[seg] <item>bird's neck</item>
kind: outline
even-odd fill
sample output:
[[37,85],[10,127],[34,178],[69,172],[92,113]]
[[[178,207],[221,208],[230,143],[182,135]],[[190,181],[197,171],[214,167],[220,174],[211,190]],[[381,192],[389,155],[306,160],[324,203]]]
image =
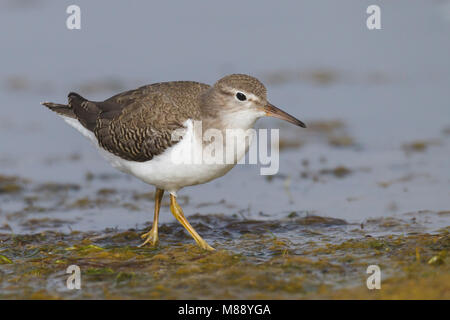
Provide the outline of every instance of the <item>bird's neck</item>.
[[[220,148],[224,156],[228,159],[226,163],[231,163],[235,164],[244,156],[253,140],[254,133],[251,129],[254,125],[259,116],[249,110],[227,105],[226,98],[222,95],[210,89],[202,96],[201,103],[202,122],[201,123],[202,129],[198,131],[202,133],[202,137],[198,136],[199,142],[200,140],[204,147],[214,143],[213,149]],[[228,162],[231,158],[232,162]]]

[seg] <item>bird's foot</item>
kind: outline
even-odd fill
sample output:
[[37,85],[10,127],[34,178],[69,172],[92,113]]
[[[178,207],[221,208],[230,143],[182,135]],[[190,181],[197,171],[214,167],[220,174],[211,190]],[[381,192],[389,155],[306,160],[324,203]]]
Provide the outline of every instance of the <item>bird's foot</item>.
[[152,228],[149,232],[146,233],[141,235],[141,238],[146,240],[141,244],[140,243],[139,247],[142,247],[149,243],[153,246],[157,246],[157,245],[159,241],[158,234],[157,230]]
[[206,241],[201,238],[199,240],[195,239],[198,245],[203,249],[209,251],[214,251],[215,249],[209,245]]

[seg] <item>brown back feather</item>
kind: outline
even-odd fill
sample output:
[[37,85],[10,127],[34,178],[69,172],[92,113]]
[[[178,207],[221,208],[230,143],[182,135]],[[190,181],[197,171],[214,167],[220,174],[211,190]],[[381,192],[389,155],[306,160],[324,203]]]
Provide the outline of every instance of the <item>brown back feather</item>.
[[171,139],[172,132],[178,128],[182,128],[184,122],[188,119],[200,119],[201,114],[200,105],[200,95],[211,86],[195,82],[168,82],[149,85],[118,94],[102,102],[95,102],[87,100],[75,93],[69,93],[69,107],[73,109],[75,115],[82,125],[95,134],[101,147],[122,158],[128,160],[142,162],[150,160],[177,142]]

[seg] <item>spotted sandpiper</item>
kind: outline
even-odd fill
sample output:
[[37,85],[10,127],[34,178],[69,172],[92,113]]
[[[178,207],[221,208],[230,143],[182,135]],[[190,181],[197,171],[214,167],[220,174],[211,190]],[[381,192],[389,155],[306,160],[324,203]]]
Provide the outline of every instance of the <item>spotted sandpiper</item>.
[[[214,250],[190,225],[176,199],[176,192],[183,187],[205,183],[226,174],[246,153],[248,146],[235,154],[234,161],[217,164],[203,163],[198,164],[173,162],[173,155],[183,149],[190,140],[203,146],[206,142],[194,133],[193,121],[202,121],[202,130],[213,129],[223,131],[230,128],[246,130],[253,127],[257,119],[263,116],[269,116],[282,119],[301,127],[306,127],[304,123],[274,106],[267,101],[265,86],[254,77],[243,74],[233,74],[221,78],[213,86],[191,81],[179,81],[156,83],[118,94],[102,102],[89,101],[76,93],[69,93],[67,105],[48,102],[41,103],[60,115],[65,121],[91,140],[112,166],[141,180],[156,187],[153,227],[141,237],[145,240],[141,246],[149,243],[155,246],[158,242],[158,218],[162,198],[165,190],[170,193],[170,209],[175,217],[191,235],[200,247],[207,250]],[[174,139],[173,134],[177,130],[182,130],[181,139]]]

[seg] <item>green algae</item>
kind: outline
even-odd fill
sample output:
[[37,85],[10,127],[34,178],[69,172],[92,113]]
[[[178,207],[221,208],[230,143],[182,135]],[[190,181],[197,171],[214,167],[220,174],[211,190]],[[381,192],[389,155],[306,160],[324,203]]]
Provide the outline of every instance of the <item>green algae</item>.
[[[245,299],[355,298],[450,298],[449,283],[450,260],[447,253],[450,246],[448,227],[435,234],[405,234],[374,237],[366,235],[353,239],[338,241],[331,235],[318,238],[314,241],[296,242],[289,236],[292,232],[302,233],[312,228],[319,234],[325,233],[327,229],[337,228],[343,233],[352,233],[353,226],[342,220],[312,216],[308,218],[293,217],[287,221],[245,221],[220,215],[197,216],[192,219],[194,226],[202,217],[213,227],[204,230],[206,239],[229,228],[229,239],[215,243],[216,251],[206,252],[181,236],[177,224],[162,225],[161,244],[157,247],[138,247],[140,230],[116,231],[108,230],[103,234],[84,232],[75,232],[68,234],[53,232],[16,236],[0,234],[2,246],[1,260],[0,298],[55,299],[86,298],[93,299]],[[379,265],[383,273],[382,289],[377,292],[368,290],[365,283],[367,277],[366,268],[373,263]],[[69,290],[65,288],[66,268],[74,264],[81,268],[82,290]],[[435,286],[433,290],[428,289],[430,284]]]
[[[236,211],[234,215],[219,214],[189,215],[189,220],[193,226],[217,251],[206,252],[198,248],[188,233],[177,222],[160,224],[160,244],[156,247],[137,247],[142,241],[140,235],[147,231],[151,224],[126,230],[114,228],[92,231],[70,229],[76,224],[77,216],[67,217],[67,213],[92,213],[103,208],[129,212],[133,210],[142,211],[151,218],[154,193],[130,191],[126,193],[107,184],[86,194],[77,184],[51,183],[34,184],[17,177],[3,177],[0,184],[17,183],[22,188],[17,192],[0,194],[5,204],[12,198],[23,207],[1,207],[7,222],[0,229],[0,298],[9,299],[275,299],[332,298],[449,298],[448,282],[450,241],[448,226],[431,233],[419,221],[421,216],[447,218],[449,210],[433,211],[426,210],[379,218],[368,218],[357,224],[323,215],[315,211],[287,211],[275,220],[261,211],[261,219],[250,219],[252,212],[250,208],[244,213]],[[356,176],[361,169],[341,165],[322,168],[326,160],[320,160],[321,166],[315,168],[307,161],[301,161],[302,168],[310,176],[333,180]],[[369,291],[366,286],[367,267],[373,264],[380,266],[383,275],[382,292]],[[81,267],[82,290],[70,290],[65,286],[69,275],[66,271],[71,264]],[[196,207],[220,206],[228,208],[229,203],[223,200],[216,202],[206,199]],[[393,184],[407,182],[412,177],[403,177],[386,182],[386,188]],[[273,184],[290,177],[280,174],[273,177]],[[189,204],[189,197],[180,197],[180,204]],[[91,179],[111,179],[107,176],[97,175]],[[167,210],[167,199],[163,199],[163,209]],[[20,226],[22,234],[14,234]]]
[[418,152],[425,152],[429,147],[434,145],[438,145],[440,142],[436,140],[417,140],[412,142],[404,144],[403,146],[403,150],[408,154]]
[[12,260],[7,257],[3,255],[0,255],[0,264],[12,264],[13,262]]
[[25,179],[23,179],[17,176],[11,176],[1,175],[0,173],[0,195],[3,194],[15,194],[21,192],[29,181]]

